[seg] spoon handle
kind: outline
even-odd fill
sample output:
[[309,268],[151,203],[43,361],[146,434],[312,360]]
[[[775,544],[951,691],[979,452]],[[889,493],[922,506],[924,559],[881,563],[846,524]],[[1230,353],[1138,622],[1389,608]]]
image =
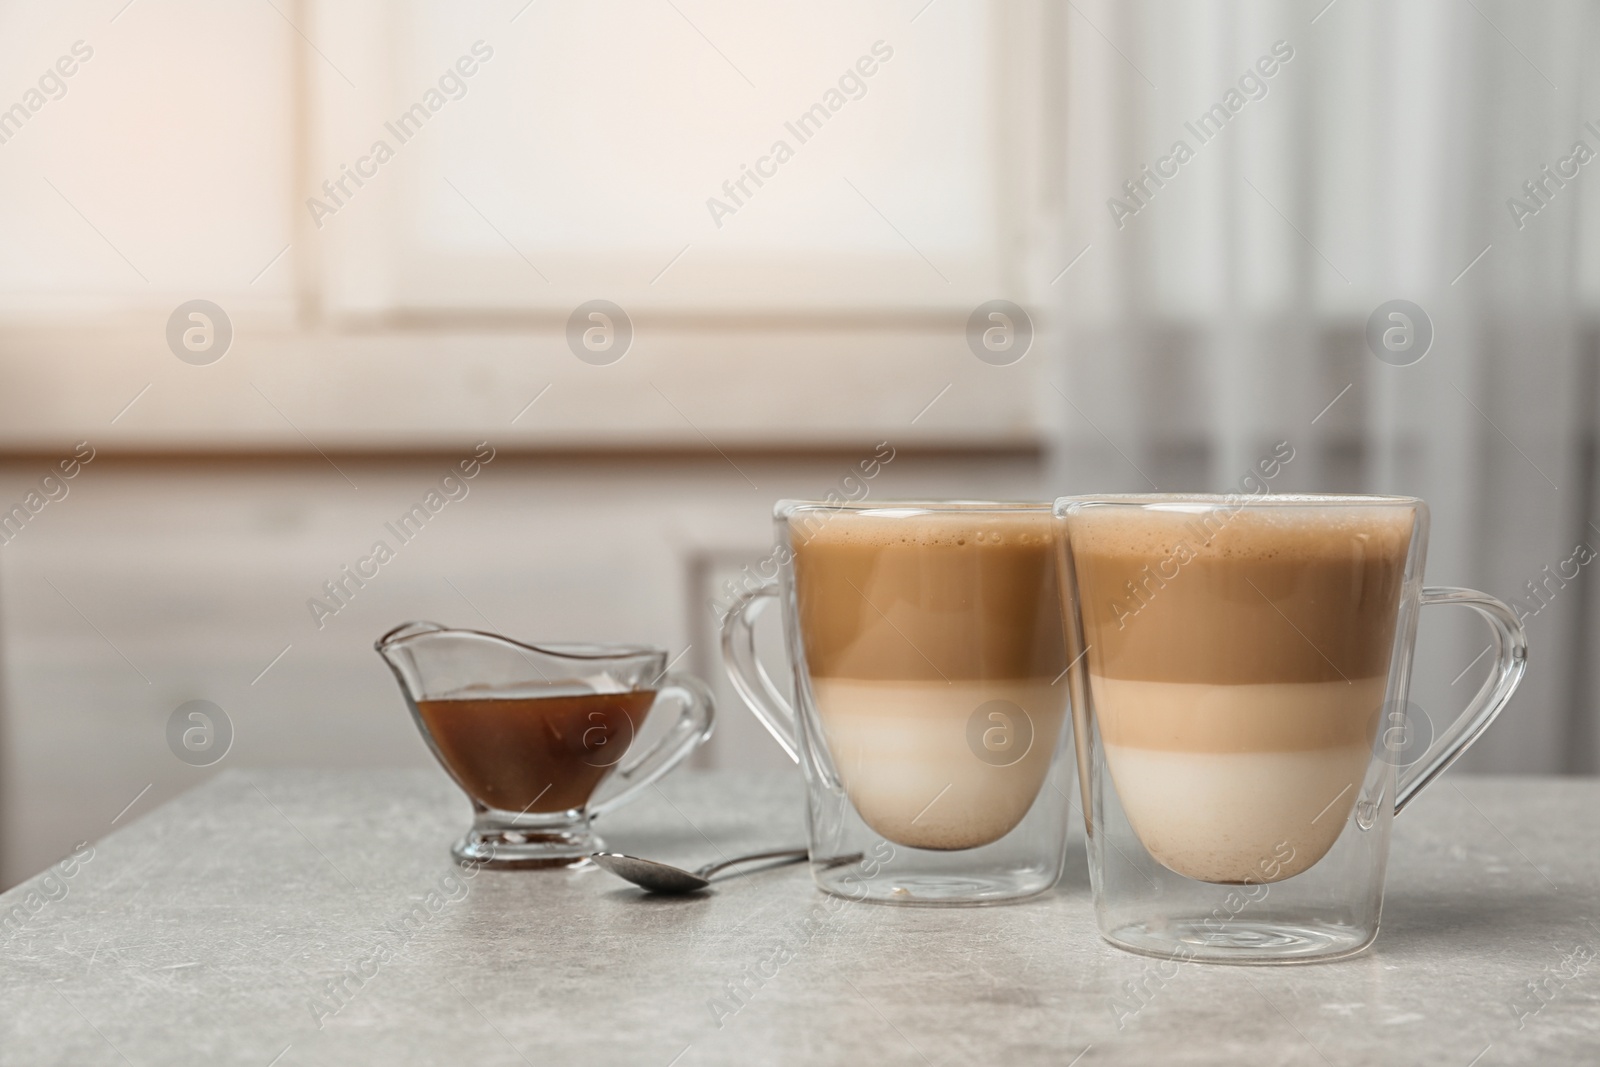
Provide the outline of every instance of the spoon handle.
[[767,860],[789,863],[799,862],[808,858],[809,850],[805,848],[792,848],[745,855],[702,867],[695,873],[702,878],[709,878],[714,874],[730,867]]

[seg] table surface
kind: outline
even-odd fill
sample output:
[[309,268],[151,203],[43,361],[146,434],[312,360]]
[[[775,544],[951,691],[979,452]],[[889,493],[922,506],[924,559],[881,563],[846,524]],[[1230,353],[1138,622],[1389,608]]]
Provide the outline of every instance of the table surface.
[[[1057,890],[1021,905],[975,909],[900,908],[838,901],[818,893],[803,866],[761,871],[694,898],[648,898],[601,871],[488,872],[463,880],[445,850],[469,817],[465,800],[435,771],[227,773],[96,842],[65,869],[0,895],[0,1064],[301,1064],[383,1063],[699,1065],[733,1063],[936,1065],[963,1063],[1337,1065],[1436,1064],[1450,1067],[1600,1063],[1600,832],[1600,780],[1447,777],[1397,820],[1383,928],[1374,950],[1338,963],[1261,969],[1186,965],[1169,970],[1098,940],[1080,837]],[[601,827],[611,847],[688,863],[802,840],[801,787],[797,775],[677,774]]]

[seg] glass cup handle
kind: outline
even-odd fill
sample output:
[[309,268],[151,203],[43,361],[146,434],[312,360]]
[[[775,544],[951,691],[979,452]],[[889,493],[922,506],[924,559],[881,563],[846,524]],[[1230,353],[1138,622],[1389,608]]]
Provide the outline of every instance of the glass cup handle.
[[705,684],[691,675],[674,672],[666,674],[657,688],[657,701],[675,698],[682,702],[682,709],[676,722],[653,748],[617,771],[610,782],[620,783],[621,789],[604,799],[590,804],[587,809],[590,818],[602,815],[626,803],[677,766],[711,735],[714,724],[714,702],[712,694]]
[[796,713],[769,675],[756,652],[754,641],[754,625],[757,617],[770,601],[776,600],[779,590],[774,581],[741,595],[724,617],[721,636],[725,668],[729,679],[746,704],[793,761],[800,762]]
[[1493,668],[1470,704],[1421,760],[1400,772],[1394,807],[1395,814],[1400,813],[1411,799],[1450,766],[1479,738],[1507,704],[1525,672],[1528,651],[1525,630],[1510,607],[1498,599],[1475,590],[1447,587],[1429,587],[1422,590],[1422,605],[1441,604],[1474,608],[1490,625],[1493,636]]

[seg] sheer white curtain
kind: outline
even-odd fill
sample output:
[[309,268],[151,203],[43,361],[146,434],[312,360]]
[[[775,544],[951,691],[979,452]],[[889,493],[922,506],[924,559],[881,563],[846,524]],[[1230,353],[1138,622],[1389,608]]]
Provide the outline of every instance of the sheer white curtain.
[[[1130,3],[1082,1],[1067,5],[1060,28],[1066,150],[1061,264],[1072,264],[1051,287],[1065,333],[1057,484],[1068,489],[1229,489],[1281,440],[1295,455],[1271,487],[1419,494],[1433,505],[1429,582],[1472,585],[1527,606],[1533,666],[1519,696],[1467,765],[1514,772],[1600,770],[1593,659],[1600,627],[1588,566],[1569,563],[1580,541],[1600,551],[1593,509],[1597,306],[1600,302],[1600,14],[1593,3],[1428,2]],[[1424,615],[1413,700],[1443,729],[1483,675],[1486,657],[1456,680],[1488,640],[1475,621],[1436,609]],[[1379,361],[1364,340],[1369,315],[1395,298],[1419,304],[1433,325],[1431,350],[1409,366]]]

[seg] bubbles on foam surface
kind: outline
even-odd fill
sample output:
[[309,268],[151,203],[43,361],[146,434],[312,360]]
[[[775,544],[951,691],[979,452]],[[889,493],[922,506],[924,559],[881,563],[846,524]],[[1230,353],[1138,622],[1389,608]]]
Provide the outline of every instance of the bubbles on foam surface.
[[790,525],[804,542],[815,544],[849,544],[867,547],[963,547],[995,548],[1045,546],[1053,542],[1057,527],[1048,507],[1040,505],[1020,505],[1013,511],[972,508],[919,512],[899,507],[888,513],[865,511],[802,512],[791,517]]
[[1284,501],[1280,498],[1267,506],[1218,504],[1199,509],[1141,506],[1134,500],[1127,505],[1089,506],[1066,519],[1075,552],[1106,556],[1146,557],[1170,555],[1181,542],[1201,556],[1255,560],[1302,560],[1332,556],[1349,558],[1352,539],[1361,539],[1370,555],[1385,558],[1405,555],[1412,535],[1412,510],[1408,504],[1349,504]]

